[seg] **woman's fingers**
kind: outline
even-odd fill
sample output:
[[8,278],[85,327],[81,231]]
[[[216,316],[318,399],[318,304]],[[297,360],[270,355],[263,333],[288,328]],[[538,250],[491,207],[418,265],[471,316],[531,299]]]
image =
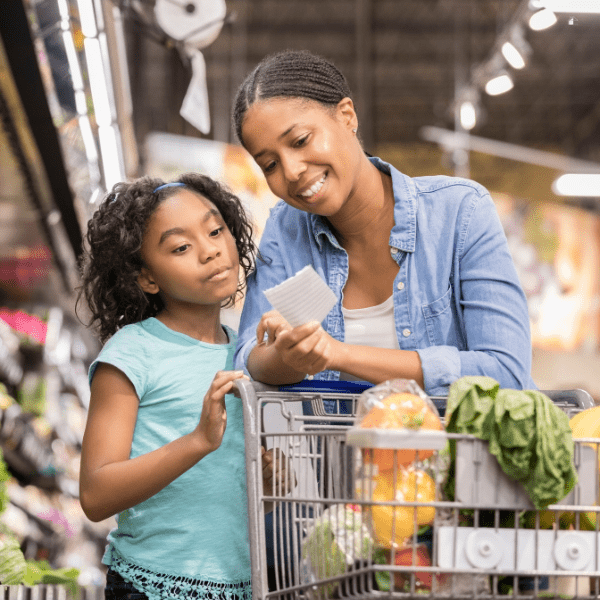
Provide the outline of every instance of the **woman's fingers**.
[[[314,374],[328,368],[331,358],[331,348],[332,338],[321,328],[319,324],[314,324],[309,328],[307,327],[306,331],[313,331],[304,337],[299,335],[294,337],[292,332],[284,334],[281,340],[276,341],[276,346],[280,352],[283,361],[296,370],[310,374]],[[298,333],[295,329],[293,333]]]
[[267,343],[272,343],[276,338],[278,334],[287,329],[291,329],[291,327],[278,311],[273,310],[268,312],[263,315],[257,327],[257,342],[260,344],[264,342],[265,335],[267,335]]

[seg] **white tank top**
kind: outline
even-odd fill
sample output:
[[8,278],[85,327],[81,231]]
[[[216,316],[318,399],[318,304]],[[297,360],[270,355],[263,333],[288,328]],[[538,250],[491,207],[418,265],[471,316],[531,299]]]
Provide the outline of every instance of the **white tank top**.
[[[394,309],[393,296],[390,296],[384,303],[375,306],[357,309],[347,309],[342,306],[342,310],[345,326],[345,342],[349,344],[394,349],[399,349],[394,317]],[[344,372],[340,372],[340,380],[356,380],[359,378]]]

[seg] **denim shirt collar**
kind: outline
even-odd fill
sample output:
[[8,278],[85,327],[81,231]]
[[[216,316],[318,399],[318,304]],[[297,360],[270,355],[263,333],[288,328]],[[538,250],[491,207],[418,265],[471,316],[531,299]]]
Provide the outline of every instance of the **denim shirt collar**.
[[[376,157],[369,157],[370,162],[384,173],[391,175],[395,202],[394,216],[395,224],[390,234],[389,245],[405,252],[415,252],[417,195],[416,188],[412,179],[403,174],[388,163]],[[325,218],[314,214],[310,214],[315,238],[322,251],[324,237],[336,248],[341,248]]]

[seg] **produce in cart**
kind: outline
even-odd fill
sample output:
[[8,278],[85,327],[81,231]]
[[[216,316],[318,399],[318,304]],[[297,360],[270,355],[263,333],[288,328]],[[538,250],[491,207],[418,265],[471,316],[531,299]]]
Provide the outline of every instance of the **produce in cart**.
[[[597,443],[590,442],[585,444],[592,448],[598,457],[599,463],[599,473],[600,471],[600,406],[596,406],[577,413],[570,419],[569,423],[572,433],[573,439],[594,438],[598,439]],[[593,512],[589,511],[580,513],[580,528],[586,530],[595,531],[598,512]],[[573,524],[575,520],[575,515],[573,512],[565,513],[561,516],[563,526],[569,526]],[[599,488],[596,503],[598,506]]]
[[[368,559],[372,552],[373,546],[371,535],[364,522],[360,506],[354,505],[334,504],[323,511],[310,527],[302,546],[303,570],[306,576],[315,580],[319,580],[342,575],[352,568],[356,560]],[[336,589],[339,583],[335,582],[325,587],[326,594],[330,596]]]
[[[435,516],[435,508],[431,506],[394,506],[387,504],[373,504],[370,508],[371,523],[376,543],[383,548],[402,547],[420,526],[427,525],[433,523]],[[378,475],[374,478],[375,485],[372,495],[373,502],[421,502],[426,503],[435,501],[435,481],[423,470],[411,468],[403,469],[396,474],[392,472],[385,472]]]
[[[365,391],[360,397],[355,424],[362,429],[391,430],[404,430],[415,431],[424,430],[443,431],[443,426],[436,407],[420,387],[412,380],[395,379],[385,382]],[[365,463],[376,466],[379,472],[388,471],[401,466],[409,466],[417,460],[424,460],[433,456],[434,448],[408,447],[397,449],[378,447],[363,449],[363,459]]]

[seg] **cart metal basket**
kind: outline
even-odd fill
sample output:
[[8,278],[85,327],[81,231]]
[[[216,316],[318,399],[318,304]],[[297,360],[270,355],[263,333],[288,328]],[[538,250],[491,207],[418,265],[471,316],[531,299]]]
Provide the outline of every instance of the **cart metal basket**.
[[[575,440],[574,460],[580,481],[565,499],[543,511],[535,510],[523,488],[505,475],[483,441],[468,435],[444,434],[457,442],[455,498],[449,501],[441,492],[441,483],[447,475],[447,457],[442,450],[417,468],[426,470],[435,483],[435,498],[410,500],[374,500],[372,482],[360,472],[361,443],[351,436],[359,394],[367,387],[357,383],[316,382],[280,389],[240,380],[236,384],[244,406],[253,599],[406,598],[429,596],[439,598],[522,598],[530,596],[600,598],[600,583],[599,473],[600,439]],[[373,527],[376,510],[382,506],[392,515],[391,528],[400,527],[400,514],[411,514],[415,525],[405,544],[384,548],[374,542]],[[569,416],[594,405],[590,395],[581,390],[544,391]],[[268,489],[263,489],[261,447],[274,450],[276,473],[285,461],[287,477],[275,478]],[[421,509],[434,515],[429,526],[419,527],[417,522]],[[446,398],[432,398],[442,416]]]

